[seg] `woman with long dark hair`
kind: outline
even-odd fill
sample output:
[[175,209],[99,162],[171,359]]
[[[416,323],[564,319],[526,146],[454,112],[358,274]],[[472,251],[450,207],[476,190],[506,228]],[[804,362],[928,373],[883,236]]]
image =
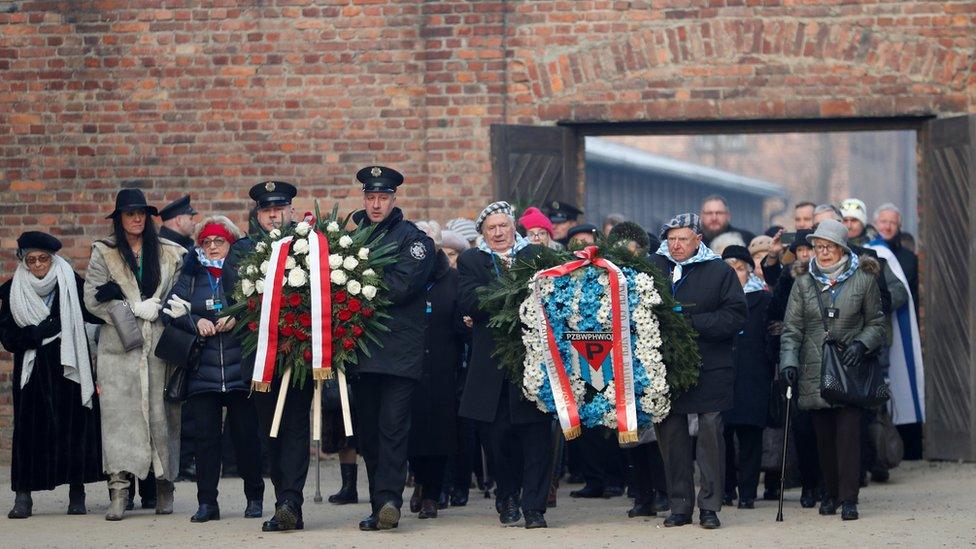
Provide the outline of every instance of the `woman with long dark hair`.
[[[102,418],[103,468],[109,476],[111,502],[105,520],[121,520],[127,503],[128,487],[127,472],[143,480],[152,471],[156,475],[157,498],[155,510],[157,514],[172,514],[173,482],[179,468],[180,407],[164,401],[164,388],[172,368],[153,355],[164,326],[159,316],[162,299],[167,296],[178,275],[185,249],[168,241],[160,240],[151,216],[157,214],[156,208],[148,205],[140,189],[123,189],[117,194],[115,210],[107,217],[112,220],[113,235],[93,243],[84,294],[85,303],[89,310],[108,324],[101,329],[98,346],[98,367]],[[141,335],[142,344],[126,351],[120,334],[135,331]],[[115,321],[126,323],[116,327]]]

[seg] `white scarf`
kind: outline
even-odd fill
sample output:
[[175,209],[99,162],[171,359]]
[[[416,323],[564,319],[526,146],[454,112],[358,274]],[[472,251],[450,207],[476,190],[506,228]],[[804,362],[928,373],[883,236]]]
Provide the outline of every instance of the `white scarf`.
[[[82,404],[91,409],[94,389],[85,329],[80,300],[73,270],[66,260],[52,253],[52,267],[44,278],[38,280],[21,261],[13,276],[10,295],[11,313],[17,325],[21,328],[38,324],[51,315],[51,310],[45,299],[58,286],[61,332],[43,340],[42,347],[60,337],[60,354],[64,377],[80,385]],[[38,349],[29,349],[24,353],[20,386],[24,387],[29,382]]]

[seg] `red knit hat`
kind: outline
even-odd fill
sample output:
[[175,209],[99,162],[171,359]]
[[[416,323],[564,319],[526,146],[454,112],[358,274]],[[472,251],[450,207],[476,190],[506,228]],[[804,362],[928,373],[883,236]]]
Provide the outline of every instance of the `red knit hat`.
[[519,219],[519,224],[523,226],[527,231],[536,228],[542,228],[546,230],[550,236],[550,239],[553,235],[553,225],[549,218],[542,213],[538,208],[534,207],[527,208]]
[[206,238],[213,236],[218,236],[225,239],[229,243],[233,244],[236,240],[233,234],[221,223],[212,222],[206,224],[202,229],[197,237],[197,244],[201,245]]

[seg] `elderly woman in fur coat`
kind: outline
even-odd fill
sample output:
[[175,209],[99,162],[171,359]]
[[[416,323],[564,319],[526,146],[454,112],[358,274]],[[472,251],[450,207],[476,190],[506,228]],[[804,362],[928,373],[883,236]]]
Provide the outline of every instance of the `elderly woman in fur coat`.
[[[171,368],[155,356],[154,350],[164,328],[160,317],[161,301],[173,285],[179,272],[185,248],[159,237],[150,215],[157,215],[156,209],[148,205],[142,192],[137,189],[122,189],[116,197],[116,208],[108,218],[112,220],[112,235],[94,242],[84,289],[84,301],[89,310],[109,324],[101,328],[98,346],[98,374],[102,420],[103,467],[108,476],[111,501],[105,520],[121,520],[126,506],[128,489],[127,472],[141,479],[155,472],[157,487],[156,514],[172,514],[173,481],[179,470],[180,406],[164,401],[164,390]],[[109,310],[121,301],[126,302],[134,315],[136,327],[142,336],[143,345],[125,352],[118,330],[127,328],[115,326]]]

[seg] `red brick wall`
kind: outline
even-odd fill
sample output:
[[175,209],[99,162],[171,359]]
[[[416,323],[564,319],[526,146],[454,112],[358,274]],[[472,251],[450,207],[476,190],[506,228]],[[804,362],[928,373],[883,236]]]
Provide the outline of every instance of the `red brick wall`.
[[[354,171],[365,164],[393,165],[408,175],[400,203],[412,218],[472,215],[491,197],[488,128],[494,122],[549,124],[557,121],[835,117],[972,112],[976,96],[973,68],[976,45],[976,4],[970,2],[852,2],[845,0],[510,1],[278,0],[235,2],[228,0],[95,0],[87,2],[0,1],[0,104],[1,247],[9,255],[17,235],[26,228],[50,227],[67,242],[67,254],[83,268],[90,240],[104,233],[114,191],[122,184],[140,185],[157,204],[191,191],[200,212],[220,211],[242,221],[247,187],[266,177],[289,179],[302,186],[301,208],[309,206],[312,198],[355,206]],[[0,454],[7,455],[10,419],[9,360],[0,365]]]

